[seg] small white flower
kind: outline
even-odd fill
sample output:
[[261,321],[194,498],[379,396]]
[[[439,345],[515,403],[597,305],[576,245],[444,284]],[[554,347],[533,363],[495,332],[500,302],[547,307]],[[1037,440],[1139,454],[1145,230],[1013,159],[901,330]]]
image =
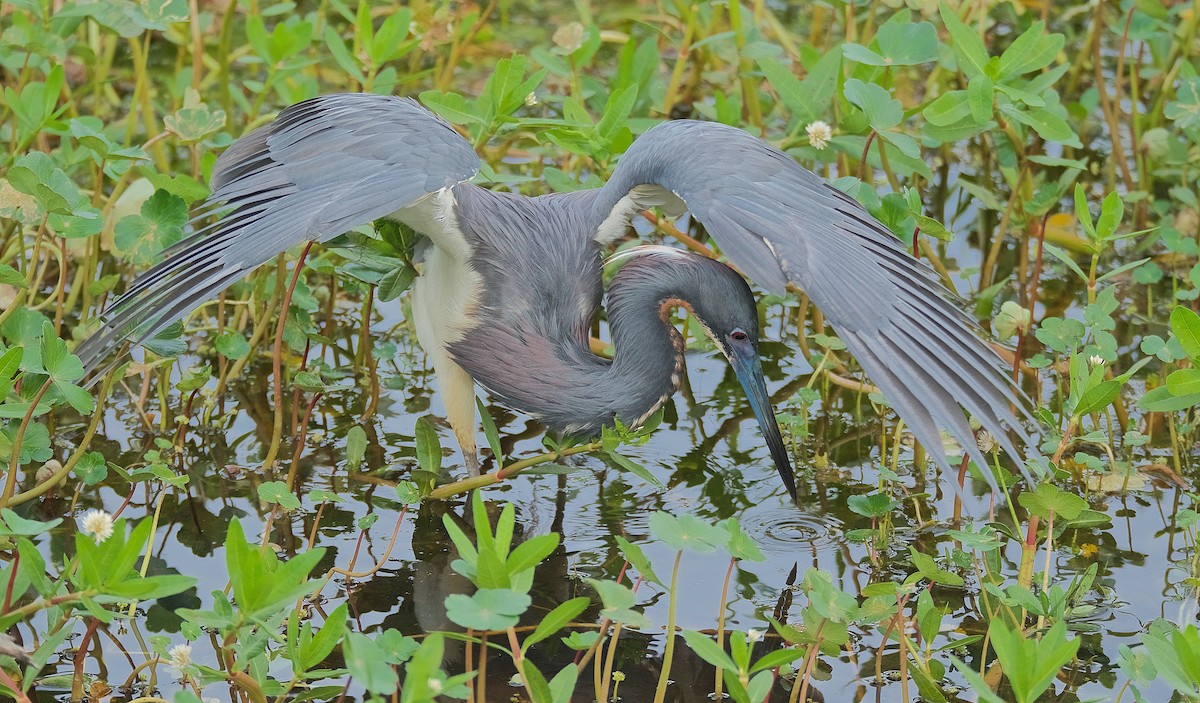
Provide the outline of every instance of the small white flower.
[[538,105],[538,99],[535,92],[531,91],[525,98],[524,103],[527,107],[532,107]]
[[443,691],[444,685],[440,679],[436,678],[429,678],[427,681],[427,686],[431,693],[436,695],[441,693]]
[[826,148],[833,135],[832,127],[827,123],[823,121],[815,121],[807,125],[805,129],[811,145],[818,150],[822,150]]
[[1091,355],[1088,359],[1091,365],[1096,366],[1100,366],[1105,364],[1104,358],[1099,355]]
[[187,643],[183,643],[175,646],[168,650],[168,663],[171,667],[183,672],[191,663],[191,645]]
[[81,523],[81,529],[84,533],[92,536],[96,544],[103,542],[113,535],[114,522],[112,516],[108,513],[102,510],[90,510],[84,516]]
[[986,430],[981,430],[976,433],[976,439],[979,450],[985,453],[991,453],[997,451],[998,444],[994,436]]
[[754,643],[759,641],[763,639],[764,635],[764,631],[759,629],[751,628],[747,630],[746,636],[749,642]]

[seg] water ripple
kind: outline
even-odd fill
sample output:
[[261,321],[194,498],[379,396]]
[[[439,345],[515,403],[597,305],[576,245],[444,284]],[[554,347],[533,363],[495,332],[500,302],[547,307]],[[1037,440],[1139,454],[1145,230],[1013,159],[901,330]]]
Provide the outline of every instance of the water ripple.
[[835,516],[824,514],[798,513],[794,506],[782,506],[778,508],[761,508],[745,514],[739,518],[741,526],[764,552],[775,553],[792,553],[800,546],[819,547],[833,544],[839,540],[844,530],[842,523]]

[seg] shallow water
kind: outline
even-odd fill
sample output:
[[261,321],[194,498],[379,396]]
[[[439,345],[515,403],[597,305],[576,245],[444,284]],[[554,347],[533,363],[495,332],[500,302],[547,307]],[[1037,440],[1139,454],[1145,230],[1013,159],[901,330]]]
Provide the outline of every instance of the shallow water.
[[[667,420],[647,445],[625,449],[668,487],[664,492],[591,456],[566,463],[565,473],[517,476],[484,492],[490,506],[504,500],[517,506],[518,540],[553,531],[562,535],[562,546],[537,572],[531,616],[588,590],[582,577],[615,577],[624,565],[613,538],[620,535],[642,545],[660,572],[669,570],[674,552],[650,539],[647,518],[656,509],[714,520],[735,515],[768,559],[761,563],[741,562],[733,573],[725,612],[728,629],[762,628],[789,588],[789,572],[824,569],[839,587],[854,594],[873,581],[903,579],[907,571],[896,559],[912,543],[928,554],[946,550],[953,497],[931,467],[919,491],[902,453],[901,474],[912,492],[933,491],[935,496],[918,499],[922,516],[937,521],[917,530],[912,500],[899,507],[890,549],[875,568],[864,544],[846,540],[846,531],[870,526],[870,521],[847,510],[847,496],[872,491],[877,481],[876,424],[849,421],[856,402],[848,393],[832,412],[812,418],[813,438],[801,445],[801,459],[816,447],[841,441],[827,467],[804,461],[797,464],[798,505],[790,504],[724,358],[714,353],[692,353],[688,360],[689,397],[676,396]],[[259,481],[283,478],[287,463],[273,475],[259,473],[256,459],[270,433],[268,362],[257,364],[212,426],[189,432],[185,464],[191,480],[186,494],[166,496],[150,573],[177,572],[197,577],[196,590],[142,608],[147,616],[132,623],[141,632],[113,633],[130,653],[142,650],[137,634],[182,642],[173,608],[209,606],[209,592],[226,587],[222,543],[229,518],[239,517],[250,540],[260,537],[268,507],[251,498]],[[1087,627],[1076,677],[1080,699],[1111,696],[1124,680],[1114,672],[1118,646],[1132,643],[1151,619],[1195,620],[1195,609],[1176,586],[1186,573],[1171,566],[1187,554],[1169,519],[1181,497],[1180,489],[1150,483],[1136,492],[1093,500],[1092,506],[1113,516],[1110,528],[1071,531],[1061,537],[1055,556],[1055,583],[1063,583],[1095,561],[1100,567]],[[343,494],[345,501],[325,507],[315,543],[330,549],[320,568],[349,565],[360,537],[353,521],[370,512],[380,517],[362,541],[354,568],[364,570],[384,556],[400,509],[389,486],[414,467],[413,432],[417,417],[443,412],[418,355],[382,366],[379,414],[367,427],[372,444],[360,472],[348,472],[343,464],[344,431],[363,408],[363,389],[347,391],[319,404],[299,466],[300,495],[319,488]],[[337,577],[322,590],[318,607],[326,612],[345,599],[361,632],[395,627],[408,634],[450,628],[442,602],[449,593],[469,592],[469,584],[448,567],[455,555],[440,516],[463,516],[463,501],[426,505],[402,519],[394,549],[376,574],[356,581]],[[628,676],[620,690],[622,700],[647,700],[655,683],[668,599],[651,584],[642,584],[637,597],[656,627],[641,633],[624,632],[617,668]],[[895,700],[899,682],[873,682],[878,632],[858,632],[854,657],[824,658],[813,683],[826,700]],[[681,562],[678,627],[692,629],[714,628],[728,557],[687,552]],[[96,446],[119,465],[133,463],[149,438],[121,395],[108,409]],[[672,701],[709,700],[713,670],[681,647],[673,668]],[[541,435],[536,423],[502,408],[492,407],[509,455],[521,457],[540,451]],[[969,575],[966,590],[937,587],[938,602],[951,603],[942,638],[983,631],[966,602],[979,596]],[[276,520],[271,542],[287,555],[304,546],[317,507],[306,499],[301,510]],[[812,370],[782,344],[768,344],[767,374],[772,391]],[[511,666],[498,657],[488,669],[490,700],[510,700]],[[107,486],[81,494],[78,508],[102,506],[113,512],[127,499]],[[122,681],[130,666],[108,639],[100,642],[108,682]],[[989,504],[984,486],[970,483],[966,515],[986,520]],[[549,658],[543,671],[557,671],[574,653],[549,643],[534,655]],[[378,344],[400,319],[393,303],[372,327]],[[124,514],[137,517],[153,513],[153,498],[137,490]],[[70,510],[66,498],[37,505],[36,514],[46,517]],[[215,666],[215,655],[202,639],[193,649],[194,660]],[[895,670],[897,651],[891,643],[881,652],[884,672]],[[462,671],[463,651],[451,646],[445,668]],[[447,450],[446,475],[462,475],[458,454]],[[1019,550],[1007,552],[1004,573],[1017,573]],[[171,670],[159,667],[161,690],[172,691]],[[49,543],[47,557],[62,553],[65,534]],[[444,445],[454,445],[447,427],[438,427]],[[1166,700],[1165,690],[1142,691],[1151,699]],[[57,669],[69,679],[70,661],[60,661]],[[89,674],[99,673],[95,659],[87,664]],[[582,619],[596,617],[597,604]]]

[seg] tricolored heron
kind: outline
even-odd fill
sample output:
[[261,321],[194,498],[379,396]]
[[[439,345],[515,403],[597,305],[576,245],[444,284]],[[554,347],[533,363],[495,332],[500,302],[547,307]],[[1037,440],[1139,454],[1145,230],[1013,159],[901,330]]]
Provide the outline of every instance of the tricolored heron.
[[424,267],[413,288],[414,323],[420,343],[433,362],[451,425],[471,471],[477,471],[474,383],[478,383],[504,403],[566,433],[591,433],[617,419],[631,426],[643,421],[678,389],[683,368],[681,337],[668,320],[671,308],[687,308],[728,358],[745,389],[780,474],[794,496],[791,465],[769,405],[757,353],[758,331],[754,299],[742,276],[711,259],[659,246],[635,250],[608,290],[608,312],[615,355],[610,361],[589,351],[589,330],[602,301],[601,250],[628,230],[633,214],[652,206],[691,214],[704,225],[728,258],[764,289],[781,295],[792,282],[807,293],[937,464],[949,470],[938,427],[947,429],[981,467],[986,465],[963,411],[964,407],[1019,462],[1009,431],[1029,442],[1013,408],[1026,412],[1019,392],[1003,373],[1001,361],[929,271],[854,200],[825,183],[772,145],[730,126],[687,120],[663,122],[637,139],[620,160],[607,184],[598,189],[531,197],[487,190],[470,183],[481,163],[472,147],[453,128],[410,99],[368,94],[333,94],[301,102],[282,111],[273,122],[235,141],[216,162],[210,195],[194,221],[217,216],[164,254],[166,258],[136,280],[105,315],[103,325],[78,351],[90,369],[125,337],[145,340],[279,253],[310,240],[322,241],[388,216],[427,236],[419,253]]

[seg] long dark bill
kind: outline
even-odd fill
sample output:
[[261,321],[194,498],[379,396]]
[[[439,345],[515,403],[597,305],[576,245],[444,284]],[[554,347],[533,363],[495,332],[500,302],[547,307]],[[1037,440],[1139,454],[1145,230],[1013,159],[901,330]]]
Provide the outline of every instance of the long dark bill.
[[796,491],[793,468],[790,461],[790,456],[780,432],[767,390],[760,361],[752,347],[735,347],[730,350],[730,360],[736,375],[746,394],[752,410],[760,426],[768,448],[781,478],[790,496],[796,499]]

